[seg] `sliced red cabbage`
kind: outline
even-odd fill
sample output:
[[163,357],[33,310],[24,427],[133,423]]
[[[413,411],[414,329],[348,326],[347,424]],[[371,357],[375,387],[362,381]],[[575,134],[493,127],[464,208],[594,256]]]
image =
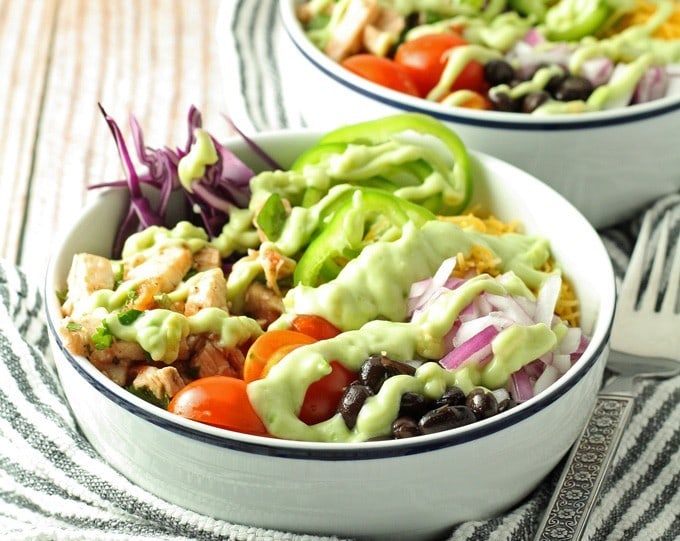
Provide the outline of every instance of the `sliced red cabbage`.
[[[170,196],[175,191],[182,190],[188,208],[192,210],[186,218],[203,226],[211,237],[217,236],[228,221],[231,208],[245,208],[251,199],[249,183],[254,172],[227,148],[211,137],[219,158],[215,164],[206,166],[204,176],[191,182],[191,192],[183,188],[179,180],[177,169],[180,160],[186,156],[195,140],[195,130],[202,127],[201,114],[194,106],[190,107],[187,119],[188,135],[184,147],[173,149],[167,147],[153,148],[145,144],[141,127],[134,116],[130,115],[131,132],[138,159],[146,170],[142,173],[137,173],[118,125],[100,106],[116,142],[126,175],[126,180],[90,185],[91,189],[100,187],[127,186],[130,193],[130,209],[119,228],[113,252],[114,257],[119,256],[124,241],[131,234],[151,225],[163,225]],[[234,130],[241,135],[251,150],[272,168],[280,168],[277,163],[227,119]],[[158,202],[154,207],[141,189],[143,185],[158,191]]]

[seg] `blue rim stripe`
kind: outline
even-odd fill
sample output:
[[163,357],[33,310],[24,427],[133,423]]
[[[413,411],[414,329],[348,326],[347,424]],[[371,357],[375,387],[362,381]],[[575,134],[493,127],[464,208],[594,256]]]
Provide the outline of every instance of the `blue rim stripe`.
[[[353,84],[334,73],[320,63],[306,52],[291,33],[287,27],[286,32],[300,53],[313,65],[326,75],[340,84],[365,97],[403,111],[423,113],[443,121],[459,124],[495,129],[517,129],[531,131],[563,131],[609,127],[624,124],[646,120],[680,110],[680,100],[651,110],[645,110],[637,112],[629,112],[624,116],[619,116],[608,118],[587,118],[581,121],[562,123],[553,121],[524,123],[491,119],[480,119],[463,117],[450,113],[439,112],[410,105],[375,93],[369,89]],[[506,113],[510,116],[521,113]],[[549,117],[554,119],[558,117]]]
[[[98,392],[118,406],[138,417],[163,429],[213,446],[242,452],[288,459],[321,460],[367,460],[396,457],[439,450],[490,435],[515,425],[548,406],[565,394],[582,379],[603,353],[608,340],[604,340],[588,361],[577,368],[578,373],[573,375],[561,388],[540,398],[529,407],[515,411],[514,415],[490,418],[484,426],[469,425],[463,433],[456,431],[449,436],[435,439],[425,438],[415,438],[408,440],[400,440],[398,445],[373,446],[369,443],[362,444],[360,449],[339,448],[338,444],[328,443],[326,448],[309,450],[275,446],[277,439],[261,443],[252,443],[206,433],[198,428],[192,428],[173,423],[150,411],[139,406],[113,392],[100,381],[85,370],[82,365],[65,347],[49,315],[49,309],[46,302],[47,320],[49,329],[64,356],[80,376]],[[50,299],[51,292],[46,288],[45,298]],[[607,339],[611,329],[611,325],[607,332]]]

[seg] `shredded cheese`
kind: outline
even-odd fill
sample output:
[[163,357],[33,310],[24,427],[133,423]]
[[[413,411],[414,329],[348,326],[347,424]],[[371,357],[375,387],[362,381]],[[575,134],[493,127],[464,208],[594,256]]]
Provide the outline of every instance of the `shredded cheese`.
[[[614,28],[614,32],[620,32],[630,27],[642,25],[646,23],[656,12],[659,6],[656,3],[645,0],[638,0],[636,8],[630,12],[623,15]],[[654,38],[666,40],[675,40],[680,39],[680,2],[675,1],[671,15],[656,29],[652,35]]]
[[[495,277],[501,273],[498,268],[500,261],[485,246],[474,245],[467,256],[461,253],[456,254],[457,261],[453,276],[462,278],[485,273]],[[453,222],[464,228],[470,228],[480,232],[499,236],[506,233],[517,232],[520,228],[520,222],[515,222],[506,223],[492,216],[483,218],[471,213],[466,215],[452,216],[438,216],[441,220]],[[563,275],[560,294],[556,306],[555,313],[572,327],[578,327],[580,323],[580,306],[573,285]],[[541,271],[549,272],[554,269],[554,262],[550,259]]]

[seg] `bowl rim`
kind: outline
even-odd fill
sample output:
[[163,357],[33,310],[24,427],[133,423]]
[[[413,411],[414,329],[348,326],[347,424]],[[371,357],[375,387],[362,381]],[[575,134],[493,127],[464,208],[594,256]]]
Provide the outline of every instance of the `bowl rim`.
[[492,129],[539,131],[566,131],[609,127],[648,120],[680,110],[680,93],[644,103],[617,109],[587,112],[570,115],[548,115],[540,116],[497,111],[477,111],[463,108],[446,106],[420,98],[407,95],[364,79],[341,67],[322,52],[309,40],[295,14],[294,6],[298,4],[300,0],[279,0],[279,11],[284,30],[296,49],[314,68],[340,85],[364,97],[390,107],[407,111],[424,113],[446,122]]
[[[61,316],[56,289],[57,260],[63,253],[63,248],[78,222],[93,212],[110,197],[124,197],[128,188],[112,187],[101,190],[86,206],[78,219],[61,233],[49,258],[43,286],[44,311],[51,340],[71,368],[91,387],[118,408],[161,429],[219,448],[279,458],[328,461],[391,458],[434,451],[471,442],[496,433],[522,422],[554,403],[579,383],[607,351],[616,301],[615,274],[610,259],[607,271],[612,290],[612,299],[606,328],[602,329],[602,340],[596,345],[590,343],[583,354],[567,373],[545,391],[503,413],[471,424],[437,433],[404,439],[361,442],[314,442],[290,440],[246,434],[208,425],[184,418],[152,405],[115,384],[84,357],[70,353],[65,346],[56,325]],[[524,171],[504,161],[471,148],[468,152],[479,159],[501,162],[537,182],[541,188],[561,199],[596,234],[592,227],[577,209],[552,188]],[[314,128],[263,131],[251,137],[256,143],[303,135],[316,136],[323,132]],[[236,135],[225,143],[244,141]]]

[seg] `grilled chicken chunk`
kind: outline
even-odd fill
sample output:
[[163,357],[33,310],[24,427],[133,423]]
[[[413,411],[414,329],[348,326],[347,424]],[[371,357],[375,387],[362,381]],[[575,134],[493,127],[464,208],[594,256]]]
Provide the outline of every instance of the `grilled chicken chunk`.
[[213,268],[197,275],[191,280],[191,284],[184,307],[184,314],[187,316],[193,315],[203,308],[210,307],[216,307],[228,311],[227,300],[227,283],[221,268]]
[[101,289],[113,289],[115,282],[114,271],[110,260],[104,257],[85,253],[74,254],[72,264],[67,279],[67,297],[62,306],[62,314],[69,315],[81,312],[87,308],[87,301],[92,293]]
[[191,251],[186,247],[171,245],[166,245],[143,261],[136,266],[126,268],[125,281],[135,281],[139,283],[135,289],[136,294],[129,308],[142,310],[153,308],[155,304],[154,295],[171,292],[179,285],[188,271],[192,268],[193,260]]
[[175,367],[170,366],[159,368],[152,366],[146,366],[141,368],[132,382],[131,387],[136,390],[146,389],[156,397],[161,402],[171,399],[175,394],[185,386],[184,381]]
[[244,312],[257,321],[264,330],[283,313],[284,309],[282,297],[274,291],[265,285],[259,282],[254,282],[249,285],[245,295]]

